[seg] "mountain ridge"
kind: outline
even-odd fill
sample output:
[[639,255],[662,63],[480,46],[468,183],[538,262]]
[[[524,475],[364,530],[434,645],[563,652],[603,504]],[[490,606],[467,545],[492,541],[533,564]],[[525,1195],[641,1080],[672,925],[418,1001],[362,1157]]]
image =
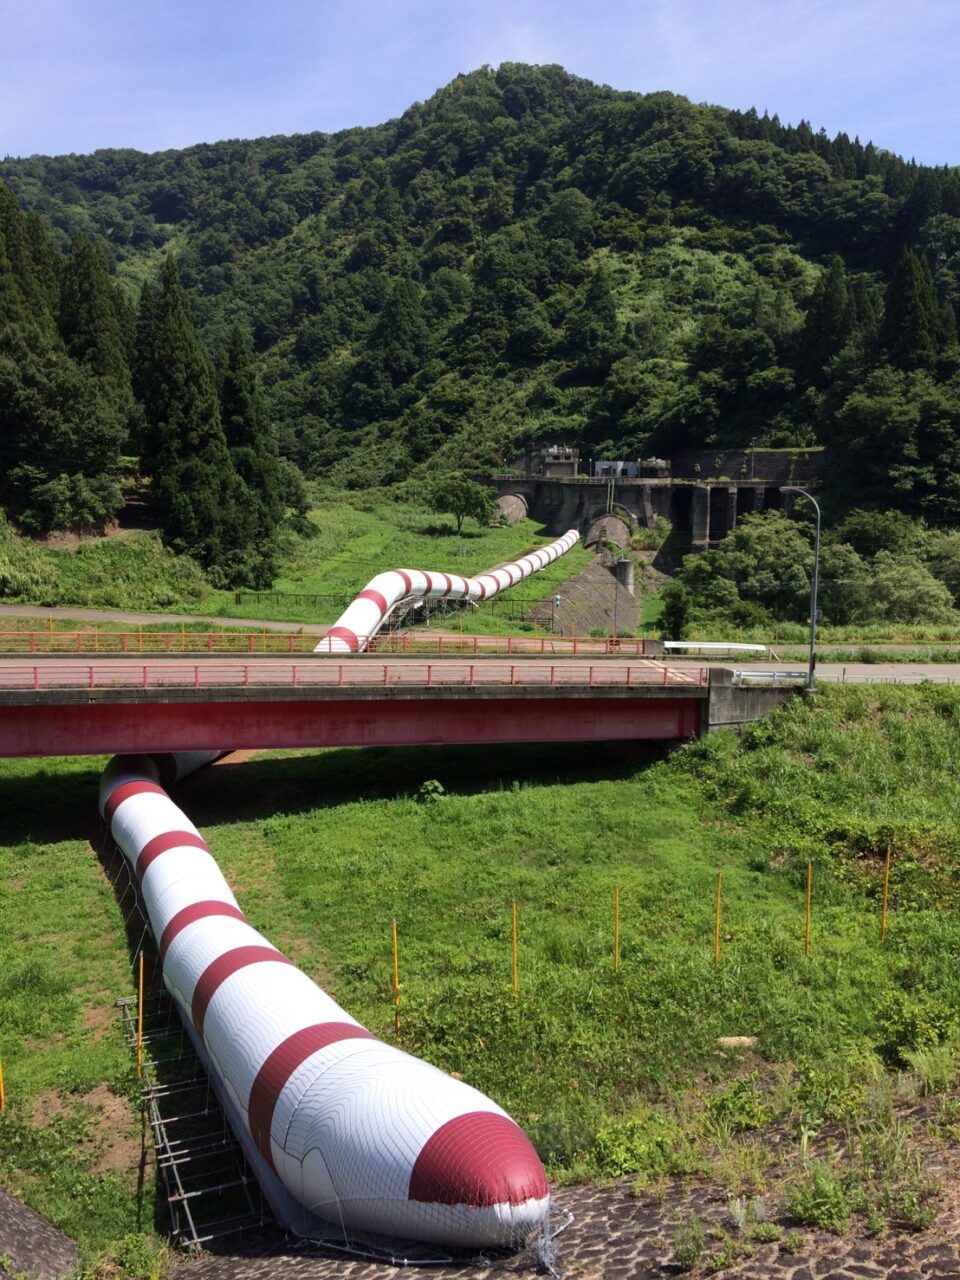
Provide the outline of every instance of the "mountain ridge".
[[[511,460],[526,439],[563,438],[601,456],[630,456],[695,447],[831,444],[850,461],[860,499],[879,502],[881,495],[937,521],[957,515],[943,462],[960,430],[954,307],[960,295],[960,169],[923,167],[873,145],[762,115],[697,104],[665,91],[645,94],[597,86],[557,68],[505,64],[468,73],[386,123],[340,131],[199,144],[181,151],[142,153],[125,150],[0,163],[0,174],[22,205],[47,220],[62,247],[79,234],[96,239],[131,298],[173,253],[204,341],[217,358],[237,320],[252,330],[258,369],[283,453],[309,474],[357,487],[403,481],[437,465],[481,470]],[[885,404],[904,425],[877,453],[873,420]]]

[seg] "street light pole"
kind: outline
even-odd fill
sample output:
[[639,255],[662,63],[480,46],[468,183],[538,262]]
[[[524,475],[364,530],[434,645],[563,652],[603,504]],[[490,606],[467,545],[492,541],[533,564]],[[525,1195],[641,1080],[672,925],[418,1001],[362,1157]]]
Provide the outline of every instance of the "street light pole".
[[780,493],[797,493],[807,498],[814,506],[816,513],[815,548],[814,568],[811,586],[809,655],[806,689],[812,688],[814,676],[817,610],[820,546],[821,514],[819,505],[810,493],[799,486],[780,486]]

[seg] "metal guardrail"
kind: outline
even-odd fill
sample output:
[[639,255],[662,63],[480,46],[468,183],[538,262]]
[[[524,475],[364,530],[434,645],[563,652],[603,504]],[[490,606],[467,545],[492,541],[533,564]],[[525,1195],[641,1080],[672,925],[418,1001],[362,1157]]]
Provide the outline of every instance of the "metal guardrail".
[[715,656],[719,654],[734,653],[741,653],[768,654],[769,646],[759,643],[704,641],[668,641],[662,641],[663,649],[668,652],[679,651],[691,651],[700,652]]
[[[312,653],[320,637],[320,632],[234,631],[193,632],[185,630],[140,632],[136,631],[0,631],[0,654],[70,655],[115,654],[119,655],[160,654],[281,654]],[[637,637],[577,637],[463,634],[379,634],[370,638],[365,652],[392,654],[480,655],[485,654],[524,654],[545,656],[566,654],[644,656],[644,639]]]
[[537,663],[467,662],[419,663],[331,662],[322,659],[290,664],[225,663],[125,664],[41,664],[0,667],[0,691],[26,690],[125,689],[324,688],[343,688],[532,687],[577,687],[703,686],[708,682],[706,669],[675,669],[656,663]]
[[733,674],[733,684],[742,685],[752,683],[770,685],[794,685],[798,683],[807,683],[807,671],[784,671],[777,669],[762,671],[751,671],[735,670]]

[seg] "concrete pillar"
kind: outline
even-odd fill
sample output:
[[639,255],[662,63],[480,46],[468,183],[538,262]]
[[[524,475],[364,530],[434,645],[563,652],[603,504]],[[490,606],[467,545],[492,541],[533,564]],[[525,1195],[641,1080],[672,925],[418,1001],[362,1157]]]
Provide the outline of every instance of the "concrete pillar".
[[709,548],[710,532],[710,488],[706,485],[697,485],[693,488],[691,511],[691,540],[693,552],[703,551]]
[[640,510],[644,527],[648,528],[652,528],[654,524],[654,515],[650,485],[646,484],[640,487]]
[[738,488],[735,486],[729,486],[727,490],[727,505],[725,534],[735,529],[737,522],[738,494]]
[[613,567],[616,578],[632,597],[634,595],[635,581],[635,568],[634,561],[628,558],[624,558],[614,563]]

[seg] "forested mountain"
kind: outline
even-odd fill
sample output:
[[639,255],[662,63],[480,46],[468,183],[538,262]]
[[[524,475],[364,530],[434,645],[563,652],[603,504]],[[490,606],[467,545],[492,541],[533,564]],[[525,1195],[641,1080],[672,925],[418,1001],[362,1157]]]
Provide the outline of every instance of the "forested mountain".
[[[932,521],[960,522],[960,367],[954,307],[960,297],[960,169],[927,169],[869,145],[761,116],[692,104],[677,95],[614,92],[552,68],[509,64],[460,77],[428,101],[377,128],[213,144],[151,155],[125,151],[5,161],[0,173],[39,238],[38,214],[73,262],[94,245],[123,285],[126,300],[111,303],[131,353],[137,348],[130,313],[145,281],[157,290],[166,256],[174,258],[206,351],[222,366],[236,346],[235,325],[248,328],[280,452],[307,472],[357,486],[401,480],[422,466],[490,467],[502,464],[530,436],[563,437],[595,454],[620,457],[698,446],[824,442],[836,446],[847,464],[851,499],[889,498]],[[73,329],[61,324],[58,338],[72,367],[93,369],[120,429],[132,395],[122,369],[92,361]],[[40,315],[59,269],[45,248],[33,293],[18,304]],[[151,395],[142,373],[129,384],[150,413]],[[149,430],[140,442],[147,463],[153,456]]]

